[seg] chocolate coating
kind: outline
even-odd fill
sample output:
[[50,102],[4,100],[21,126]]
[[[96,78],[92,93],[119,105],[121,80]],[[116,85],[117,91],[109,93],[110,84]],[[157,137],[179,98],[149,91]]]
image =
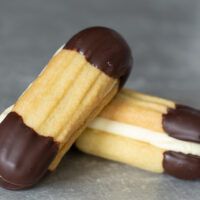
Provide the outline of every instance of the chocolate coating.
[[0,169],[1,185],[9,189],[20,189],[32,186],[39,181],[39,179],[43,177],[47,171],[50,164],[56,155],[58,151],[58,144],[50,137],[45,137],[38,134],[32,129],[24,124],[22,117],[14,112],[10,112],[4,120],[0,125]]
[[65,45],[64,49],[75,50],[83,54],[89,63],[96,67],[105,73],[109,76],[120,80],[120,86],[122,87],[126,81],[130,73],[133,64],[133,60],[130,48],[122,36],[115,31],[111,29],[103,27],[93,27],[84,30],[78,33]]
[[[7,182],[1,178],[0,179],[0,187],[7,188],[5,189],[12,190],[17,190],[21,189],[19,190],[30,188],[28,187],[32,187],[32,185],[28,186],[29,185],[19,185],[21,186],[10,183]],[[43,178],[43,179],[51,173],[52,172],[48,170],[45,174]]]
[[[20,186],[16,186],[12,184],[7,183],[6,181],[1,178],[0,179],[0,186],[9,190],[18,190],[18,187]],[[22,188],[21,187],[21,189],[22,189]]]
[[175,109],[169,109],[167,114],[164,114],[162,124],[163,122],[163,128],[165,132],[169,134],[169,136],[182,140],[196,142],[196,143],[200,143],[200,111],[196,109],[189,107],[181,105],[177,105]]
[[181,179],[191,180],[196,179],[200,179],[200,158],[199,156],[187,155],[180,153],[169,151],[168,151],[164,153],[163,167],[166,173]]

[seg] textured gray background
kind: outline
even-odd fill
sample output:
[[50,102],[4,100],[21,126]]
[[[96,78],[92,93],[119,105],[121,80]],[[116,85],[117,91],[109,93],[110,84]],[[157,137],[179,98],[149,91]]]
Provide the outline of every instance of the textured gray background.
[[[135,67],[132,75],[127,85],[132,88],[178,101],[187,104],[200,108],[200,64],[200,1],[196,0],[127,0],[104,0],[94,1],[84,0],[58,1],[48,0],[36,0],[32,1],[24,0],[7,1],[0,0],[0,92],[1,96],[0,105],[1,110],[13,102],[41,70],[55,50],[74,33],[85,27],[95,25],[104,25],[115,28],[124,35],[133,50],[135,59]],[[200,199],[200,183],[182,181],[166,175],[158,175],[132,168],[128,166],[85,155],[73,149],[64,159],[57,171],[35,188],[27,191],[11,192],[0,188],[0,200],[7,199],[28,199],[57,200],[71,199],[75,200],[82,199],[92,200],[96,199],[109,200],[113,199],[120,200],[132,199],[141,200],[176,200]]]

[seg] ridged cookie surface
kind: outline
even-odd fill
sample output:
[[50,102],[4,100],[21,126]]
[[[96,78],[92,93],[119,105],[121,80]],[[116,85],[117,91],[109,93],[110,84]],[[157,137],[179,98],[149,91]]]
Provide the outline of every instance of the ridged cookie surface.
[[200,179],[200,140],[200,111],[193,108],[181,105],[178,105],[172,101],[150,96],[133,91],[124,89],[117,96],[103,111],[98,118],[95,119],[78,139],[76,145],[79,149],[87,153],[113,160],[125,163],[147,170],[160,173],[164,172],[176,177],[183,179]]
[[41,73],[36,79],[20,97],[14,105],[12,109],[0,125],[0,172],[1,182],[3,186],[11,189],[18,189],[32,186],[37,182],[46,174],[47,170],[51,170],[55,169],[62,157],[85,128],[91,120],[95,118],[104,107],[116,94],[123,85],[130,72],[132,65],[132,59],[131,52],[126,42],[116,31],[102,27],[92,27],[84,30],[78,33],[55,54]]

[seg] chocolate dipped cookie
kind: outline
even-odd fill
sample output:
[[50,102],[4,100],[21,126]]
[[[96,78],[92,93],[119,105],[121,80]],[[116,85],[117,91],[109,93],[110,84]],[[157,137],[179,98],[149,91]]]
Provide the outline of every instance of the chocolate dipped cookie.
[[94,27],[83,30],[74,36],[62,47],[58,50],[41,73],[25,91],[7,113],[7,116],[3,117],[0,126],[0,181],[2,186],[11,189],[20,189],[30,187],[37,183],[48,171],[52,171],[56,168],[63,156],[87,126],[111,100],[118,92],[125,82],[132,68],[132,57],[130,48],[126,42],[119,33],[111,29],[103,27]]
[[82,151],[90,154],[124,163],[146,170],[159,173],[166,173],[181,179],[186,179],[190,180],[195,179],[200,179],[200,111],[190,107],[177,104],[175,102],[156,97],[151,96],[126,89],[123,89],[117,96],[88,127],[76,142],[76,146]]

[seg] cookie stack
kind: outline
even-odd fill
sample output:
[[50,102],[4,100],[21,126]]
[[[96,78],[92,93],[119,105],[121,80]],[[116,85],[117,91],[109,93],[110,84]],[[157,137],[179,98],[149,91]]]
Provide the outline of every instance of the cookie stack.
[[121,90],[131,71],[133,63],[131,51],[127,43],[120,34],[111,29],[103,27],[92,27],[79,32],[57,51],[40,74],[18,99],[15,104],[5,111],[0,118],[0,184],[7,189],[21,189],[31,187],[37,183],[48,172],[54,171],[62,158],[76,140],[76,145],[81,151],[98,156],[128,164],[147,170],[160,173],[165,172],[176,177],[184,179],[200,179],[200,111],[183,105],[178,105],[174,102],[125,89]]

